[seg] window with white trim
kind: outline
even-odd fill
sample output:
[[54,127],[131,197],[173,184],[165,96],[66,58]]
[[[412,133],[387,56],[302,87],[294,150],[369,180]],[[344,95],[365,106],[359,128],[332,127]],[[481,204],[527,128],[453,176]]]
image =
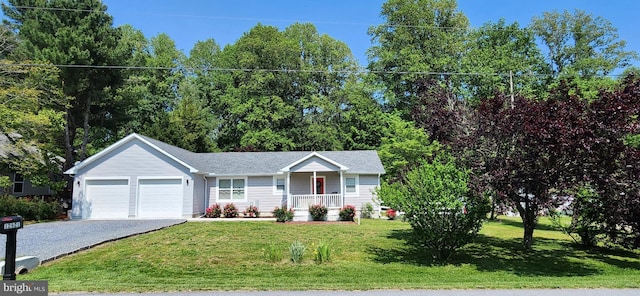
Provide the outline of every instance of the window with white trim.
[[218,179],[218,200],[246,200],[246,179],[242,178],[231,178],[227,179]]
[[345,193],[355,195],[353,194],[358,194],[358,189],[359,191],[358,184],[358,176],[349,176],[345,177]]
[[282,194],[284,193],[286,188],[285,187],[286,182],[285,178],[277,176],[274,176],[273,181],[274,194]]
[[16,193],[21,193],[23,192],[24,184],[24,178],[22,174],[16,173],[15,172],[14,181],[13,192]]

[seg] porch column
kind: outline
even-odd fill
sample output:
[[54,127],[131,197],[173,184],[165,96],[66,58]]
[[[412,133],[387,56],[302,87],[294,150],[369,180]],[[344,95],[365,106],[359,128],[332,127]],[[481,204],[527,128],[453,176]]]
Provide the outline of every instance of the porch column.
[[341,203],[342,203],[341,206],[342,208],[345,204],[344,183],[344,171],[342,170],[340,170],[340,185]]
[[290,198],[291,194],[290,187],[290,178],[291,174],[290,171],[287,171],[287,177],[285,183],[286,188],[285,190],[286,196],[286,200],[287,208],[292,208],[292,205],[289,203],[291,202]]
[[314,198],[314,204],[318,204],[317,201],[317,173],[314,169],[313,174],[312,191]]

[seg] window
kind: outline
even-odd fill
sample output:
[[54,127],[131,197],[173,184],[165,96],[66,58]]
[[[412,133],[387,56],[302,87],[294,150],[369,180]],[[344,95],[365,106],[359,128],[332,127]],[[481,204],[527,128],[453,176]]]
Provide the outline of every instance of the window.
[[273,182],[274,190],[274,194],[283,194],[285,191],[285,179],[280,177],[276,177],[274,176]]
[[352,176],[354,177],[346,177],[345,180],[345,193],[348,194],[357,194],[358,192],[358,180],[357,176]]
[[24,178],[22,174],[16,173],[14,179],[14,187],[13,192],[16,193],[21,193],[23,192]]
[[219,179],[218,184],[218,200],[246,200],[246,179]]

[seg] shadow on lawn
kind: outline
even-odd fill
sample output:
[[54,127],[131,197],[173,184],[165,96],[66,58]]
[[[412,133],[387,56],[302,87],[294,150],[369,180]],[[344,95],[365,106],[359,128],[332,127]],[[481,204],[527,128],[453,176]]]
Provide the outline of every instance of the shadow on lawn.
[[[474,266],[481,271],[506,271],[517,275],[528,276],[584,276],[602,273],[599,269],[584,263],[582,259],[586,257],[602,261],[611,259],[599,253],[595,254],[574,249],[570,243],[561,242],[539,238],[534,241],[534,249],[526,252],[521,248],[521,239],[501,239],[480,235],[476,239],[474,243],[468,245],[456,253],[446,263],[435,261],[430,253],[404,243],[410,238],[411,230],[394,230],[387,237],[404,241],[391,248],[374,248],[368,249],[375,261],[383,264],[394,263],[402,263],[423,266],[454,265],[469,264]],[[632,264],[632,262],[621,261],[616,264],[612,262],[607,262],[615,265]]]

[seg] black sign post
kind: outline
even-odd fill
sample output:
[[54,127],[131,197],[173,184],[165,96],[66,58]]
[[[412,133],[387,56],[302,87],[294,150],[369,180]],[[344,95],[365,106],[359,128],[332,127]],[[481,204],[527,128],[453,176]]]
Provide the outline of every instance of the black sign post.
[[16,236],[18,229],[23,228],[23,218],[20,216],[8,216],[0,219],[0,233],[7,235],[6,246],[5,260],[5,264],[3,278],[4,281],[11,280],[16,280],[15,268],[16,262]]

